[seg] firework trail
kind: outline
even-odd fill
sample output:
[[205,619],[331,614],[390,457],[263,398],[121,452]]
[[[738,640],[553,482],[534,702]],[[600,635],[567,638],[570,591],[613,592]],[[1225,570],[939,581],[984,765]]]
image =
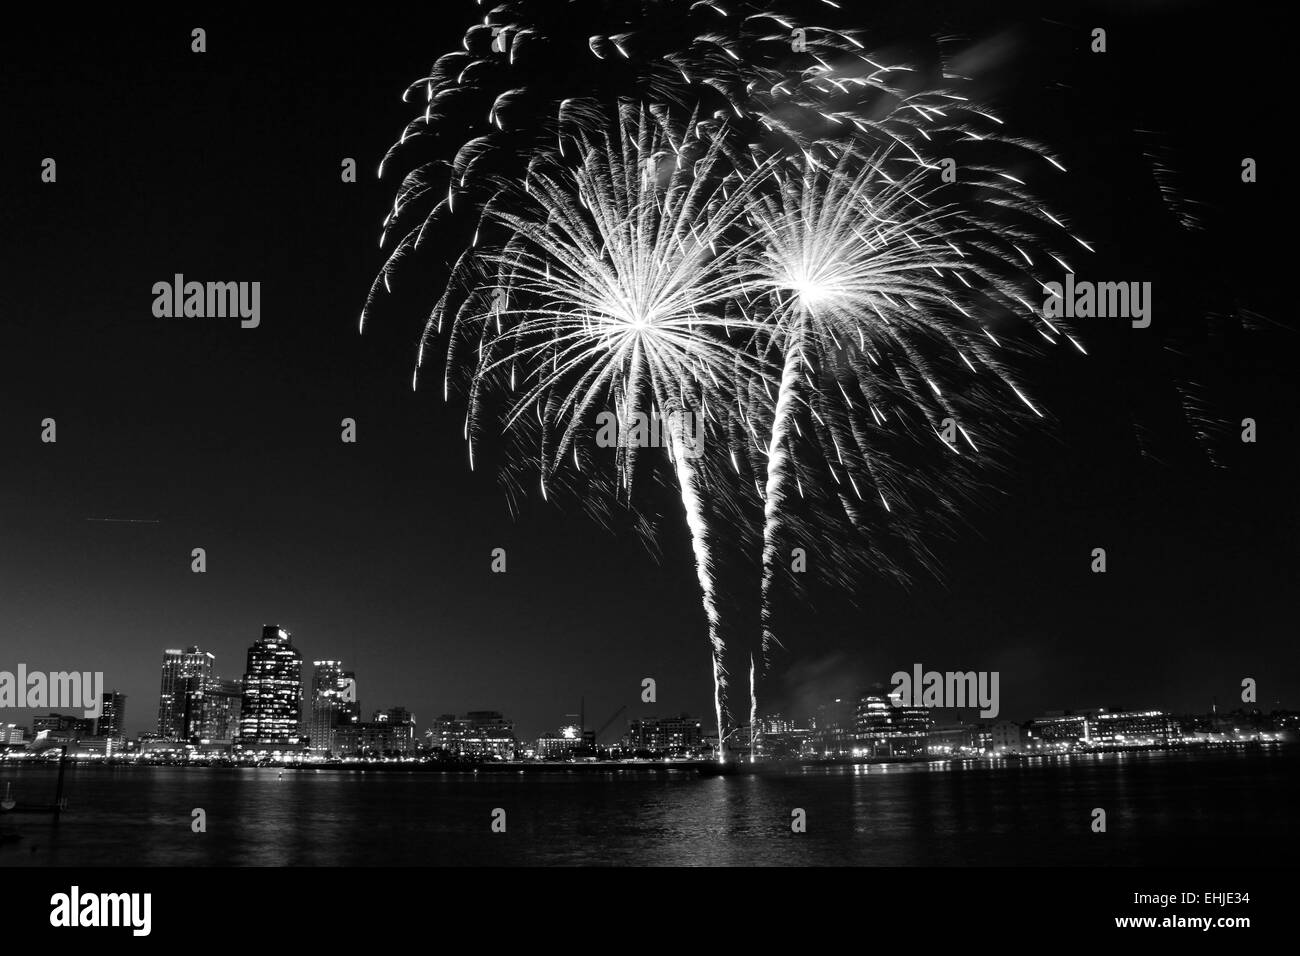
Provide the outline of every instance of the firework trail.
[[567,145],[574,164],[539,164],[522,186],[503,182],[484,212],[485,243],[461,258],[453,282],[431,315],[425,342],[436,339],[445,323],[450,337],[445,390],[459,371],[468,397],[467,433],[473,454],[475,438],[486,426],[503,432],[514,467],[527,460],[538,474],[543,494],[563,471],[614,468],[617,492],[630,502],[639,468],[655,467],[636,452],[638,442],[621,442],[613,455],[593,456],[602,415],[631,431],[637,418],[663,421],[664,448],[688,527],[709,634],[720,740],[725,740],[727,675],[714,569],[710,498],[726,497],[727,480],[712,474],[718,457],[755,438],[738,385],[771,376],[752,339],[762,328],[734,310],[745,277],[730,266],[748,245],[721,241],[752,207],[752,192],[764,182],[760,175],[742,182],[725,170],[721,138],[701,138],[698,125],[666,129],[642,111],[624,109],[610,138],[576,137]]
[[[1002,425],[990,423],[977,444],[981,421],[1015,418],[1015,403],[1041,417],[1000,354],[1008,345],[992,329],[1018,324],[1053,344],[1063,337],[1083,351],[1065,324],[1044,319],[1037,309],[1046,267],[1069,268],[1063,256],[1064,224],[1035,201],[1019,179],[986,165],[965,166],[959,189],[913,146],[897,142],[872,150],[871,140],[860,140],[831,166],[807,157],[776,195],[755,193],[764,210],[754,218],[764,238],[754,257],[740,263],[767,295],[763,312],[773,331],[764,341],[779,349],[782,369],[768,433],[763,524],[760,664],[766,664],[774,643],[773,600],[790,494],[803,492],[794,445],[804,436],[831,473],[845,517],[860,534],[880,533],[862,512],[873,499],[885,523],[895,525],[912,506],[910,490],[927,489],[943,511],[953,512],[973,482],[949,479],[928,485],[919,468],[898,469],[883,453],[879,435],[909,418],[928,424],[926,440],[937,440],[947,453],[969,459],[987,453]],[[917,557],[927,557],[919,537],[902,530]]]

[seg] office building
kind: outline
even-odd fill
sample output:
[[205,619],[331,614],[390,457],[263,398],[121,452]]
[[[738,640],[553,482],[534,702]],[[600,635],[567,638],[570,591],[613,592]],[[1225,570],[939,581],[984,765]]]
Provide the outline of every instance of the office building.
[[628,721],[628,729],[623,742],[625,748],[634,753],[641,752],[665,756],[686,756],[698,754],[703,748],[703,733],[702,722],[685,714],[660,718],[636,719]]
[[124,728],[125,717],[126,695],[113,691],[108,691],[103,694],[101,714],[96,723],[96,736],[114,740],[120,740],[125,737]]
[[404,708],[399,707],[386,711],[378,711],[374,713],[371,721],[340,724],[334,728],[335,753],[344,756],[371,756],[400,757],[413,755],[415,751],[415,718]]
[[429,749],[442,751],[453,756],[487,757],[497,759],[510,759],[514,756],[517,745],[515,738],[513,721],[496,711],[472,711],[461,717],[451,714],[440,715],[426,734],[426,745]]
[[159,738],[167,740],[184,740],[190,737],[194,718],[191,711],[196,704],[195,691],[204,688],[212,677],[215,660],[214,654],[201,651],[196,645],[183,650],[175,649],[165,650],[162,666],[158,723]]
[[1092,715],[1092,734],[1094,743],[1105,746],[1144,746],[1167,745],[1170,740],[1179,738],[1181,734],[1177,721],[1170,715],[1161,711],[1133,711],[1112,712],[1100,711]]
[[198,743],[229,744],[235,741],[239,735],[243,698],[243,685],[240,679],[229,680],[217,677],[210,682],[203,694],[200,723],[196,728]]
[[293,645],[289,632],[277,626],[264,626],[262,637],[248,649],[246,672],[244,676],[240,723],[239,745],[246,750],[282,751],[300,749],[302,745],[302,656]]
[[311,751],[321,754],[342,753],[336,736],[339,729],[360,723],[355,674],[344,670],[341,661],[326,660],[313,662],[313,673],[311,699],[311,721],[309,731]]

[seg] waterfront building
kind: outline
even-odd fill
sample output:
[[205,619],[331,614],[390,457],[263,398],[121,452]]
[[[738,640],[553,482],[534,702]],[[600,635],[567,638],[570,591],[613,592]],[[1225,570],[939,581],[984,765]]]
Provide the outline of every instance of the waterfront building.
[[577,756],[585,750],[586,742],[580,728],[575,723],[560,728],[557,732],[545,734],[538,739],[536,752],[539,758],[545,760],[562,760]]
[[440,715],[426,734],[426,747],[433,750],[440,750],[452,756],[470,756],[497,759],[512,759],[518,747],[515,737],[513,721],[497,711],[472,711],[461,717],[451,714]]
[[1068,712],[1048,715],[1030,722],[1025,729],[1031,738],[1049,747],[1075,744],[1080,742],[1087,743],[1091,741],[1091,731],[1088,716],[1083,713],[1077,714]]
[[702,750],[704,733],[702,721],[683,714],[659,718],[633,719],[628,722],[628,729],[623,742],[626,749],[633,752],[646,752],[659,756],[693,756]]
[[355,674],[344,670],[341,661],[314,661],[311,700],[310,748],[315,752],[324,754],[341,752],[336,736],[339,729],[359,724],[360,720]]
[[26,728],[13,724],[0,724],[0,746],[19,746],[23,744],[27,734]]
[[243,699],[243,682],[239,679],[222,679],[218,677],[210,681],[203,695],[202,705],[198,712],[202,715],[192,739],[205,744],[232,744],[239,736]]
[[976,725],[960,724],[936,726],[929,728],[927,753],[936,756],[953,755],[976,749]]
[[1023,749],[1024,739],[1020,725],[1010,721],[1003,720],[993,723],[981,728],[981,740],[985,742],[984,749],[992,753],[1019,752]]
[[1103,746],[1148,746],[1165,745],[1181,736],[1177,720],[1162,710],[1143,711],[1097,712],[1092,717],[1092,734],[1094,743]]
[[195,717],[191,712],[201,698],[201,692],[211,679],[216,657],[194,645],[184,650],[176,649],[165,650],[162,666],[158,718],[158,733],[161,739],[174,740],[189,739]]
[[842,742],[839,749],[829,755],[834,756],[850,753],[854,756],[873,758],[919,757],[925,755],[928,747],[931,718],[928,708],[917,706],[902,706],[900,694],[896,692],[887,696],[865,695],[858,699],[855,715],[854,733],[848,741]]
[[125,738],[124,728],[125,718],[126,696],[114,690],[103,694],[101,714],[96,723],[95,730],[96,736],[112,740],[121,740]]
[[403,706],[374,712],[371,723],[384,728],[383,733],[387,751],[404,755],[413,754],[416,748],[416,717]]
[[426,749],[442,751],[451,754],[460,754],[466,730],[466,724],[454,714],[443,714],[435,719],[430,729],[425,733]]
[[462,741],[462,753],[490,757],[494,759],[512,759],[516,746],[513,721],[505,717],[501,712],[491,711],[470,711],[465,716],[466,728],[465,735]]
[[240,718],[239,745],[246,750],[280,751],[302,749],[302,658],[288,631],[273,625],[263,627],[262,637],[248,649]]

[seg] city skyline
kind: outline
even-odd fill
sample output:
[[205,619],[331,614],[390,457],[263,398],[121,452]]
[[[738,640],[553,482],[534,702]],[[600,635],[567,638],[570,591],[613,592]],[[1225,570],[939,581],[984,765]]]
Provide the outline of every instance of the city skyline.
[[[362,721],[366,704],[356,670],[340,660],[316,660],[293,642],[291,630],[272,623],[261,627],[261,636],[246,649],[246,662],[252,662],[267,641],[275,651],[281,645],[290,647],[289,656],[296,661],[297,710],[282,701],[273,707],[277,734],[285,744],[292,725],[297,736],[311,740],[310,750],[322,749],[317,730],[331,734],[336,728],[387,719],[389,713],[411,714],[405,706],[388,703],[372,708],[372,721]],[[195,728],[215,718],[209,708],[191,715],[191,701],[196,698],[200,704],[223,691],[247,704],[247,670],[232,679],[220,677],[216,654],[192,644],[184,649],[163,649],[162,678],[158,690],[157,720],[152,730],[131,732],[130,719],[124,725],[114,703],[128,698],[105,675],[106,685],[113,688],[105,694],[106,719],[128,737],[150,736],[181,741],[204,735],[231,742],[246,736],[262,724],[253,721],[246,733],[243,726],[233,728],[229,737],[201,733]],[[1063,703],[1028,714],[982,716],[973,695],[969,707],[925,706],[927,712],[974,725],[1009,721],[1022,724],[1054,715],[1106,711],[1154,710],[1174,714],[1193,714],[1242,709],[1265,713],[1289,710],[1281,700],[1244,701],[1241,694],[1220,699],[1216,693],[1204,710],[1178,708],[1154,703],[1149,695],[1137,702],[1098,701]],[[848,690],[814,692],[804,710],[766,707],[759,712],[760,723],[779,717],[806,722],[842,698],[855,701],[870,696],[881,701],[898,695],[897,690],[883,680],[854,683]],[[465,708],[434,707],[424,712],[430,715],[425,729],[416,721],[414,725],[417,739],[437,732],[438,723],[450,714],[498,713],[478,705]],[[638,699],[630,706],[641,713],[630,712],[626,703],[615,714],[626,714],[626,722],[657,718],[677,711]],[[543,738],[576,714],[563,710],[561,722],[552,720],[517,736],[520,740]],[[0,724],[23,725],[18,718],[28,710],[0,710]],[[493,700],[486,703],[513,712],[509,702]],[[512,729],[519,728],[519,722],[511,718]],[[579,696],[585,711],[586,694]],[[174,688],[189,688],[176,695]],[[294,719],[284,716],[296,712]]]
[[[526,765],[533,762],[608,761],[607,767],[635,767],[646,758],[668,757],[713,763],[719,741],[691,714],[660,714],[626,718],[612,739],[606,734],[625,708],[591,730],[582,714],[567,714],[557,727],[534,738],[517,732],[514,721],[500,711],[471,711],[464,715],[440,714],[421,735],[414,716],[402,706],[374,712],[371,720],[342,723],[321,744],[317,738],[280,741],[238,737],[222,740],[162,738],[158,733],[132,738],[117,731],[114,716],[123,710],[124,696],[112,693],[112,707],[100,721],[55,712],[33,716],[29,727],[0,723],[0,754],[28,758],[60,752],[74,759],[108,758],[198,765],[275,762],[285,764],[365,761],[434,763],[439,766],[475,766],[496,761]],[[754,728],[744,724],[726,748],[739,759],[749,752],[771,768],[828,761],[939,761],[1008,755],[1051,755],[1191,746],[1248,746],[1293,744],[1300,729],[1300,711],[1247,708],[1182,715],[1157,709],[1057,709],[1027,720],[970,719],[922,706],[907,706],[896,692],[883,697],[867,689],[851,697],[824,700],[813,714],[797,719],[778,713],[762,715]],[[756,729],[759,742],[755,752],[750,736]]]

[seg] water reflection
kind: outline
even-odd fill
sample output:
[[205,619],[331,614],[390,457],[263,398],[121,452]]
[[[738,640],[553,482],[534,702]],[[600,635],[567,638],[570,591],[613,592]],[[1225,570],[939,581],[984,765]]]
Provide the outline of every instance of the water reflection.
[[[1300,834],[1291,810],[1299,796],[1296,757],[1287,751],[1247,753],[1147,753],[1080,759],[1056,755],[1015,761],[959,761],[811,769],[787,776],[698,777],[691,772],[528,774],[319,771],[78,767],[69,771],[71,810],[56,829],[45,818],[0,818],[0,831],[20,835],[19,842],[0,844],[0,865],[546,865],[749,865],[1196,864],[1235,863],[1243,839],[1276,864],[1293,858]],[[51,768],[4,764],[0,779],[33,796],[53,784]],[[1091,833],[1091,811],[1099,805],[1107,810],[1108,833]],[[506,810],[507,832],[491,833],[491,813]],[[191,832],[194,808],[206,811],[207,833]],[[806,815],[807,831],[791,832],[792,812]]]

